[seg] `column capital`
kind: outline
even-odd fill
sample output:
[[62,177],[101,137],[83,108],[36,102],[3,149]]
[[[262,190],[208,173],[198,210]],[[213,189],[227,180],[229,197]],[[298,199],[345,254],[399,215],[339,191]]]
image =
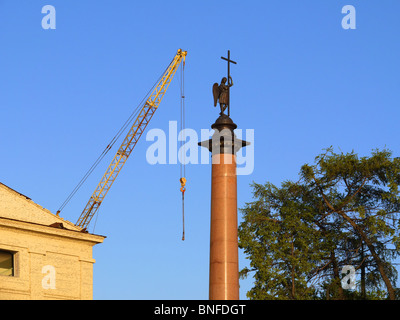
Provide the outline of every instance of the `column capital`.
[[228,115],[222,114],[211,126],[211,128],[214,129],[214,133],[211,139],[203,141],[198,143],[199,146],[206,147],[213,155],[218,154],[235,154],[241,148],[246,146],[251,143],[237,138],[234,132],[237,126]]

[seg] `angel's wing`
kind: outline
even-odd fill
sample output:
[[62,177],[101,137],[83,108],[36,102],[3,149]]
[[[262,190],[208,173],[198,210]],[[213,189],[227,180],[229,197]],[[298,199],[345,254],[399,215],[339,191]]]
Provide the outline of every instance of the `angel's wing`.
[[212,88],[214,101],[214,106],[218,105],[217,104],[218,99],[220,94],[219,86],[218,83],[214,83]]

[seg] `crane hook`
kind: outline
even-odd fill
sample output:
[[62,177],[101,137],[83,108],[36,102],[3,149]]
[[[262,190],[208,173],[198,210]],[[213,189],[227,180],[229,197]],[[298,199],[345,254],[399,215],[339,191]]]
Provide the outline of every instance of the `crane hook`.
[[182,193],[182,220],[183,226],[182,241],[186,240],[185,239],[185,234],[184,217],[184,194],[186,190],[185,186],[186,184],[186,178],[182,177],[183,178],[180,178],[181,187],[180,190]]
[[180,179],[181,186],[180,190],[183,194],[186,190],[185,186],[186,184],[186,178],[183,177],[181,178]]

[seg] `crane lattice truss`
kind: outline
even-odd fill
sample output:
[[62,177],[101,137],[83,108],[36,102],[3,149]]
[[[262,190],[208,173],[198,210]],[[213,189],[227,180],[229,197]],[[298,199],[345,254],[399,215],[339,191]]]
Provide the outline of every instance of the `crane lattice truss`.
[[95,214],[109,190],[137,143],[154,114],[163,98],[173,77],[181,62],[184,63],[187,52],[179,49],[176,55],[164,73],[157,85],[144,104],[136,119],[113,159],[89,200],[78,220],[76,225],[86,230],[91,220]]

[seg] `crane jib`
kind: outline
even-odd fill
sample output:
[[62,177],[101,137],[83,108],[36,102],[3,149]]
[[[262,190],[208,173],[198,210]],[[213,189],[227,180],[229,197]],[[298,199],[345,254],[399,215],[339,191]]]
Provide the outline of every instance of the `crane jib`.
[[81,227],[83,231],[87,231],[87,228],[91,220],[97,211],[103,200],[119,173],[128,158],[158,107],[175,73],[181,62],[185,63],[185,59],[187,52],[179,49],[173,60],[167,68],[157,85],[144,104],[127,135],[121,145],[106,171],[89,200],[86,206],[75,225]]

